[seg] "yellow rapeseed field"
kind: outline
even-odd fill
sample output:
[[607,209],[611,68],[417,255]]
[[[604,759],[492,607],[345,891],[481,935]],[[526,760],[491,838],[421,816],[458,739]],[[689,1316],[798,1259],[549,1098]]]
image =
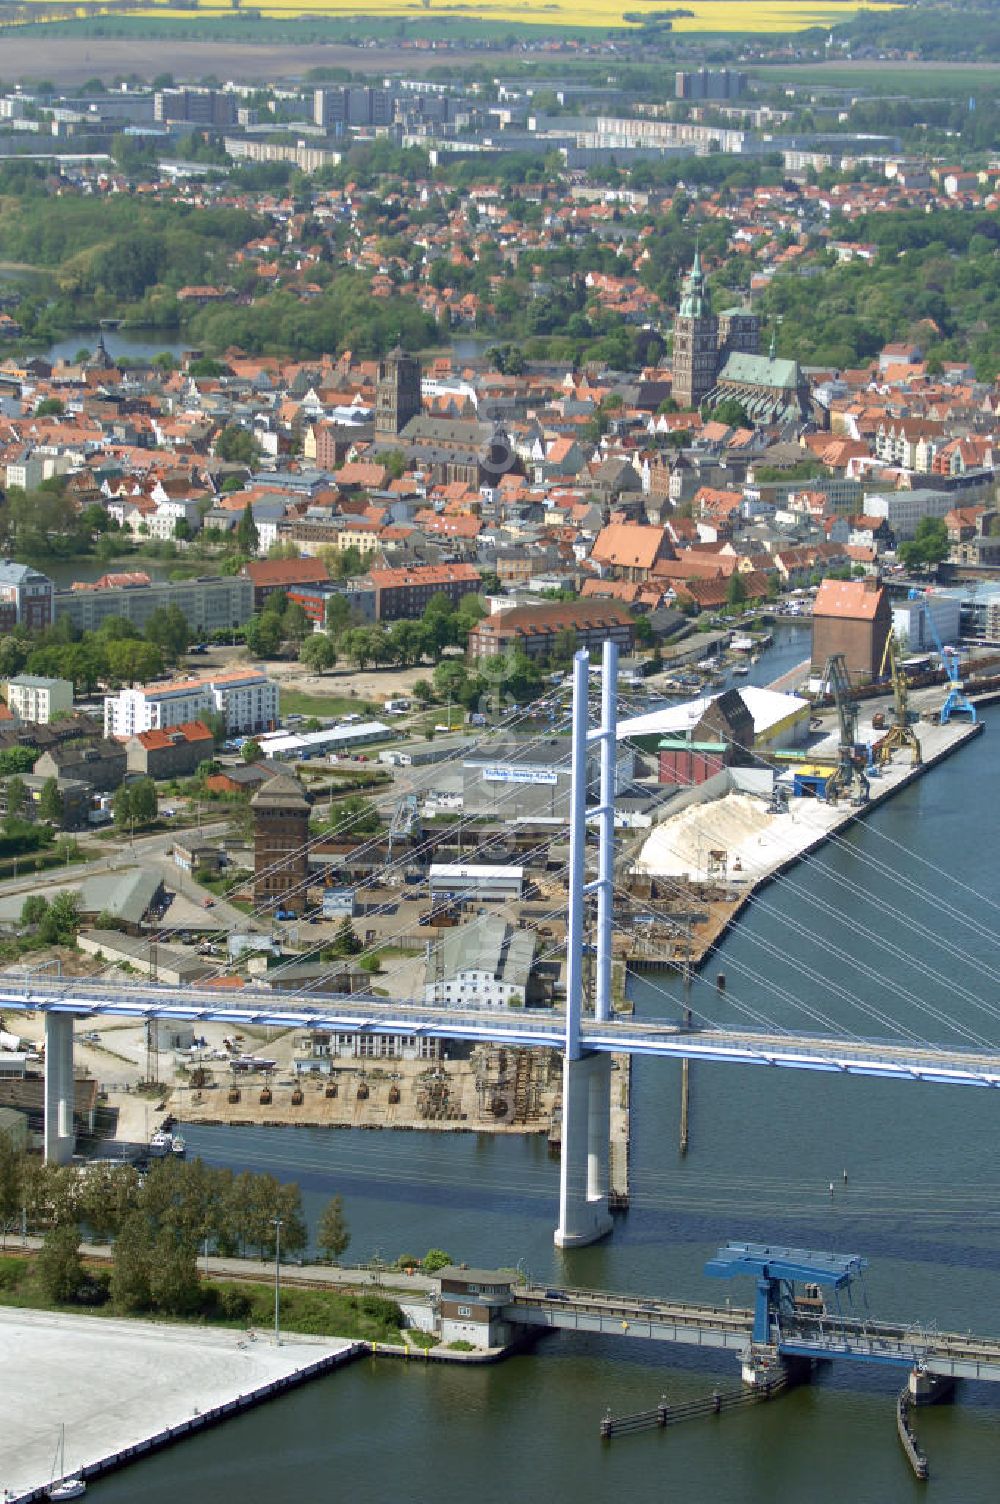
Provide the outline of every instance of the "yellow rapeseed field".
[[[625,14],[667,15],[673,9],[691,13],[671,19],[676,31],[781,33],[828,25],[850,18],[860,10],[889,10],[893,4],[837,0],[761,0],[659,0],[655,5],[643,0],[546,0],[540,4],[518,5],[506,0],[475,0],[475,4],[453,0],[341,0],[248,0],[255,10],[267,17],[361,17],[367,15],[382,18],[437,16],[458,19],[596,27],[626,26]],[[233,14],[233,6],[225,0],[208,0],[194,11],[156,5],[128,12],[137,16],[169,16],[173,20]],[[78,7],[80,17],[102,13],[99,5]]]

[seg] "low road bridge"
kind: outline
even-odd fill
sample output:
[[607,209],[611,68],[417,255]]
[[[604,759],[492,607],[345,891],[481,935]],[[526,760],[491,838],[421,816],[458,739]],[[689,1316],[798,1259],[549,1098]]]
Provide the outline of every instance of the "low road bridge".
[[514,1291],[502,1315],[517,1325],[638,1338],[740,1354],[745,1380],[753,1383],[762,1353],[777,1359],[847,1360],[893,1366],[949,1378],[1000,1382],[1000,1338],[939,1331],[916,1324],[886,1323],[845,1308],[845,1300],[852,1303],[867,1261],[857,1257],[753,1244],[730,1244],[705,1266],[708,1274],[754,1275],[758,1283],[754,1307],[719,1306],[636,1298],[602,1291],[535,1287]]

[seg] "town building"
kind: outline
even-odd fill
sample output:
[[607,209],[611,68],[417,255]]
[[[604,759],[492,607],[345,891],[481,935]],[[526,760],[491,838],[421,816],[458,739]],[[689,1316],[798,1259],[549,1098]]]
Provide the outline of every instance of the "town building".
[[202,762],[211,760],[214,750],[214,738],[211,730],[199,720],[162,729],[155,729],[139,732],[126,743],[127,772],[156,779],[191,776]]
[[673,559],[675,555],[667,529],[634,523],[612,523],[602,528],[595,541],[590,556],[592,562],[599,565],[608,578],[642,583],[649,579],[657,563],[663,559]]
[[262,670],[249,667],[190,678],[127,688],[104,700],[104,735],[128,739],[141,732],[166,729],[195,721],[207,714],[223,714],[227,733],[253,733],[275,729],[279,719],[279,688]]
[[61,712],[71,712],[73,704],[73,686],[70,681],[58,678],[51,678],[24,674],[9,680],[7,687],[7,705],[22,721],[48,725],[53,716]]
[[244,567],[243,574],[252,583],[253,595],[252,606],[254,612],[259,612],[270,595],[280,591],[288,593],[297,586],[313,586],[329,583],[329,571],[322,562],[311,558],[297,558],[288,560],[269,560],[249,561]]
[[673,395],[683,409],[697,408],[714,386],[718,369],[718,322],[712,310],[709,290],[702,271],[700,252],[696,250],[691,272],[686,280],[678,314],[673,325]]
[[395,445],[409,422],[421,413],[421,369],[419,359],[406,353],[397,345],[379,365],[376,394],[374,437],[375,445],[386,444]]
[[308,856],[310,801],[298,780],[290,774],[280,773],[267,781],[250,800],[254,823],[254,865],[253,898],[255,906],[270,911],[302,912],[306,905],[309,876]]
[[[958,597],[928,591],[918,600],[892,601],[892,628],[897,639],[908,653],[920,653],[936,648],[935,631],[938,640],[944,645],[957,643],[961,636],[961,602]],[[928,613],[933,621],[933,631],[927,619]]]
[[250,579],[239,576],[209,576],[183,581],[150,581],[144,575],[110,578],[106,585],[74,584],[72,588],[55,590],[53,597],[54,619],[68,618],[79,631],[95,631],[108,617],[120,617],[142,631],[155,611],[175,606],[181,611],[193,635],[199,638],[235,629],[245,624],[254,612],[254,590]]
[[478,592],[481,586],[481,578],[478,569],[470,563],[417,565],[397,568],[372,568],[368,574],[374,590],[376,620],[383,621],[418,618],[434,595],[444,594],[452,606],[457,606],[464,596]]
[[813,606],[811,662],[820,672],[831,655],[843,653],[850,679],[856,682],[867,682],[877,677],[881,671],[887,637],[892,624],[892,614],[888,591],[874,578],[846,581],[825,579],[820,586]]
[[865,513],[873,517],[884,518],[898,543],[914,537],[918,523],[924,518],[944,518],[954,508],[954,495],[948,491],[927,488],[888,492],[870,493],[865,497]]
[[3,558],[0,562],[0,631],[8,631],[18,624],[34,631],[48,627],[53,622],[53,582],[39,571],[30,566]]
[[497,656],[509,651],[519,651],[534,659],[545,659],[551,655],[561,634],[572,635],[575,648],[597,648],[607,640],[615,641],[624,652],[631,652],[634,645],[634,620],[627,610],[611,601],[582,600],[575,602],[558,602],[514,608],[483,619],[470,631],[468,642],[469,658],[474,661]]
[[123,782],[127,769],[126,749],[115,740],[105,739],[98,742],[66,743],[50,747],[35,762],[33,772],[38,777],[74,780],[88,784],[94,790],[104,792],[114,790]]
[[514,1329],[503,1313],[513,1300],[513,1277],[509,1272],[481,1270],[450,1265],[440,1271],[440,1292],[437,1303],[437,1328],[441,1343],[468,1342],[476,1351],[504,1347],[511,1341]]

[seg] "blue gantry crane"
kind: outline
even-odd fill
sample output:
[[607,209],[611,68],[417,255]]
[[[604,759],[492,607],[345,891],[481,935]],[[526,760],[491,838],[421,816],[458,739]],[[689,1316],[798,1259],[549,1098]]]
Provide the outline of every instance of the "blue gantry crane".
[[[705,1274],[726,1279],[750,1274],[756,1282],[752,1341],[757,1344],[782,1344],[783,1326],[792,1328],[803,1318],[835,1325],[867,1318],[867,1300],[861,1278],[869,1262],[857,1254],[841,1254],[743,1242],[730,1242],[705,1264]],[[858,1313],[853,1308],[852,1286],[860,1280],[864,1304]],[[804,1281],[804,1291],[800,1294],[796,1285]],[[850,1303],[846,1311],[842,1302],[845,1295]],[[824,1286],[830,1292],[825,1298],[822,1293]]]
[[959,670],[959,660],[957,650],[944,646],[926,592],[916,588],[909,588],[908,597],[911,601],[919,602],[923,618],[928,627],[948,682],[948,691],[940,713],[940,723],[945,726],[954,715],[967,715],[972,725],[977,722],[977,710],[965,693]]

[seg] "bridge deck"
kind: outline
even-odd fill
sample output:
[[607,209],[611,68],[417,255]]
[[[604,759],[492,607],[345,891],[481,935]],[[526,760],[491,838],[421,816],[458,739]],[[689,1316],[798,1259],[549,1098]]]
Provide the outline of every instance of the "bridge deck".
[[[161,1017],[184,1020],[336,1030],[354,1030],[563,1048],[565,1019],[560,1011],[517,1008],[448,1008],[428,1006],[421,1001],[314,993],[282,994],[256,987],[219,996],[211,987],[172,987],[150,983],[106,983],[90,979],[35,978],[24,981],[10,977],[0,980],[0,1005],[11,1011],[39,1010],[70,1013],[79,1016]],[[622,1053],[986,1087],[1000,1087],[1000,1051],[787,1033],[688,1029],[671,1020],[642,1020],[631,1017],[604,1022],[582,1021],[582,1038],[587,1051]]]
[[[505,1311],[506,1318],[521,1324],[671,1342],[706,1348],[743,1352],[750,1344],[754,1317],[751,1309],[646,1300],[597,1291],[529,1289],[519,1293]],[[915,1326],[804,1315],[774,1331],[776,1345],[782,1354],[833,1360],[840,1359],[909,1368],[918,1363],[931,1372],[956,1378],[1000,1382],[1000,1340],[968,1334],[925,1331]]]

